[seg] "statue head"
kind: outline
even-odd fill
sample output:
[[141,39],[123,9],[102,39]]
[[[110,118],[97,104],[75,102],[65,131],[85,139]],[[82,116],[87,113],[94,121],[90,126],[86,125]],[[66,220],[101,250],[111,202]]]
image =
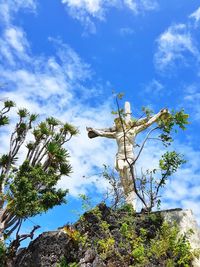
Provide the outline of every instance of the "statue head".
[[124,125],[124,128],[126,128],[130,126],[131,124],[131,109],[130,104],[129,102],[125,102],[124,110],[123,111],[121,115],[121,119],[120,117],[115,118],[114,122],[115,124],[116,130],[121,130],[123,129],[122,124]]
[[114,119],[114,123],[115,123],[116,130],[123,130],[123,126],[126,130],[128,127],[131,127],[131,121],[125,122],[127,121],[123,118],[120,118],[118,117]]
[[122,126],[122,122],[124,125],[124,121],[121,117],[121,119],[118,117],[114,119],[115,127],[116,125],[116,130],[122,129],[123,127]]

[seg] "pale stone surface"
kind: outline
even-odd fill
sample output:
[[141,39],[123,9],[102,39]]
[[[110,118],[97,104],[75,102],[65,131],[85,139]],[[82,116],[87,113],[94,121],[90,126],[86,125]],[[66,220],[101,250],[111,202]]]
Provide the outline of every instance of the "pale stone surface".
[[124,193],[126,197],[126,203],[131,204],[136,211],[136,203],[137,197],[135,192],[133,188],[133,184],[132,177],[130,170],[131,166],[134,162],[135,159],[134,152],[135,139],[138,133],[139,133],[147,128],[157,121],[163,114],[168,114],[168,109],[163,109],[159,112],[153,116],[140,119],[133,121],[131,118],[131,108],[129,102],[125,102],[125,118],[116,118],[114,122],[116,122],[114,126],[110,128],[99,129],[88,127],[86,127],[88,134],[89,138],[102,137],[110,138],[115,139],[117,143],[118,149],[115,160],[115,169],[119,172],[123,189],[124,189]]
[[[200,249],[200,229],[194,216],[192,210],[182,210],[176,209],[178,210],[174,210],[162,211],[162,215],[163,214],[165,219],[170,222],[176,222],[178,225],[182,234],[186,233],[191,230],[193,231],[193,234],[190,235],[188,239],[193,250],[194,249]],[[195,259],[193,262],[193,267],[200,267],[200,259]]]

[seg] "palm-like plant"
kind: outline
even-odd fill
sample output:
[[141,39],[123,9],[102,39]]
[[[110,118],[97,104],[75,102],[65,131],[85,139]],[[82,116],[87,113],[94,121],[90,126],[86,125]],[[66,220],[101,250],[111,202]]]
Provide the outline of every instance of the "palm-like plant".
[[[52,117],[48,118],[44,121],[39,123],[37,127],[32,126],[38,116],[35,114],[31,114],[25,109],[18,110],[18,121],[10,138],[10,148],[7,154],[2,155],[0,159],[0,237],[3,241],[5,234],[9,235],[17,229],[18,234],[22,221],[27,218],[48,210],[48,209],[65,202],[65,197],[68,191],[55,188],[62,175],[69,175],[71,171],[71,166],[69,162],[69,153],[63,145],[78,133],[77,129],[72,125],[68,123],[63,124],[58,120]],[[6,101],[0,112],[0,126],[10,123],[7,115],[10,110],[15,104],[11,101]],[[17,156],[23,145],[24,146],[28,132],[32,132],[32,140],[26,144],[27,151],[24,160],[21,165],[17,165]]]

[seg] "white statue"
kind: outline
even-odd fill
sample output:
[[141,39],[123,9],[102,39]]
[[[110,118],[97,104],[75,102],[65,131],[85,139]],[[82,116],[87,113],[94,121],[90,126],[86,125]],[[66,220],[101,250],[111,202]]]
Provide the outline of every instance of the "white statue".
[[116,118],[114,127],[110,128],[101,129],[97,129],[89,127],[85,128],[87,129],[89,138],[94,138],[98,136],[116,139],[118,147],[118,151],[116,155],[115,166],[116,170],[119,172],[123,189],[124,189],[124,193],[126,198],[126,202],[132,205],[136,211],[136,203],[137,197],[135,192],[133,188],[133,178],[131,174],[130,169],[131,164],[133,164],[134,160],[134,151],[133,151],[135,140],[136,135],[147,128],[155,122],[164,114],[168,113],[168,109],[163,109],[158,113],[153,116],[146,118],[140,119],[136,121],[131,120],[131,111],[129,102],[125,102],[125,118]]

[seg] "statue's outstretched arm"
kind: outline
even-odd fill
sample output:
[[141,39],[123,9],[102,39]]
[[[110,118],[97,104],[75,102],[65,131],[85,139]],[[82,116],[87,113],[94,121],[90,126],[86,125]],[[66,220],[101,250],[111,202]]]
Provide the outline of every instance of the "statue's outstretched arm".
[[161,116],[165,114],[169,114],[169,113],[168,109],[162,109],[162,110],[153,116],[149,118],[146,122],[144,120],[144,123],[137,127],[136,128],[137,133],[143,130],[144,130],[150,126],[158,120]]
[[149,118],[147,117],[139,119],[133,122],[133,126],[139,126],[145,123],[151,118],[153,117],[151,115]]
[[86,129],[88,132],[88,137],[90,138],[94,138],[100,136],[100,137],[115,138],[115,130],[114,126],[113,128],[97,129],[89,127],[86,127]]

